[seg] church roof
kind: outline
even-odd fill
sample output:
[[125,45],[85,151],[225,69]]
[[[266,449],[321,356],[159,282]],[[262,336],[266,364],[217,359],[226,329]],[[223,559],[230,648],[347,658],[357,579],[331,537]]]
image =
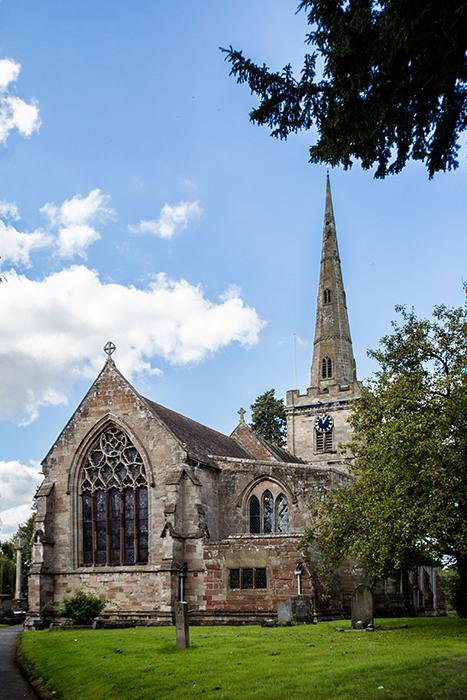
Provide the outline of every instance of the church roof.
[[144,399],[151,410],[186,447],[189,457],[209,465],[217,466],[213,457],[218,456],[245,459],[252,459],[251,455],[233,439],[152,401],[148,399]]
[[292,454],[285,449],[278,446],[272,444],[260,436],[261,435],[255,434],[258,439],[279,461],[287,463],[305,463],[303,459]]

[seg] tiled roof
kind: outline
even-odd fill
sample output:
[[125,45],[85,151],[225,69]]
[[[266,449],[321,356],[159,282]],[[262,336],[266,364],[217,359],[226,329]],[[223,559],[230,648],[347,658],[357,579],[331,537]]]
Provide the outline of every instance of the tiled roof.
[[273,445],[256,433],[256,436],[261,443],[272,453],[273,453],[278,460],[282,462],[291,463],[304,463],[304,460],[299,457],[293,455],[286,450],[280,447]]
[[211,465],[216,466],[212,456],[217,456],[248,459],[253,457],[233,439],[148,399],[145,399],[149,407],[154,413],[186,447],[189,455],[192,459]]

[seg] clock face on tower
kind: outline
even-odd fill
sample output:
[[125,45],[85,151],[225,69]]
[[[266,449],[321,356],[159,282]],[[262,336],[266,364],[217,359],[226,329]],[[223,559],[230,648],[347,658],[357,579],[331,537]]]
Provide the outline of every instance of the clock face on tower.
[[325,414],[325,415],[317,417],[315,421],[315,429],[319,432],[323,433],[331,430],[333,426],[333,418],[329,414]]

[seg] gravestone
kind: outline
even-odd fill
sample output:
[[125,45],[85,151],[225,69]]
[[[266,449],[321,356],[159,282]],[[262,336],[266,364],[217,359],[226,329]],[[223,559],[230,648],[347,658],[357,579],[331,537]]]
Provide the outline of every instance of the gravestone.
[[304,595],[299,595],[284,601],[278,601],[277,605],[278,621],[279,625],[284,625],[292,622],[312,624],[313,622],[313,602],[311,597]]
[[189,648],[190,644],[189,639],[188,610],[188,602],[175,602],[175,614],[176,636],[176,646],[180,648]]
[[277,609],[278,621],[279,625],[285,625],[293,621],[292,607],[292,603],[291,598],[287,600],[277,602]]
[[364,584],[359,584],[353,591],[351,602],[351,625],[352,629],[364,629],[369,625],[373,625],[373,595],[370,588]]

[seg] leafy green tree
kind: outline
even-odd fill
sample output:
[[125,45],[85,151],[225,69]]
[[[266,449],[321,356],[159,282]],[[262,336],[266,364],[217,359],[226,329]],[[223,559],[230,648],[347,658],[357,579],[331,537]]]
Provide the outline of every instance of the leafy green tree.
[[437,570],[440,577],[441,585],[446,601],[448,608],[455,609],[457,598],[461,590],[459,575],[455,566],[447,566],[449,567]]
[[[34,521],[36,513],[34,506],[32,512],[32,513],[26,522],[19,527],[24,539],[22,553],[22,580],[21,584],[23,597],[27,597],[28,589],[28,577],[32,559],[32,540],[34,533]],[[14,542],[14,536],[11,541]]]
[[280,447],[285,447],[286,423],[286,417],[283,399],[275,399],[275,390],[272,389],[259,396],[256,400],[250,407],[252,410],[252,421],[249,426],[259,435],[273,445]]
[[[0,543],[0,593],[7,593],[11,595],[15,595],[16,579],[16,554],[15,539],[16,535],[14,535],[8,540]],[[27,596],[28,586],[28,575],[32,557],[32,541],[35,512],[34,509],[27,521],[21,525],[18,529],[23,534],[22,565],[22,579],[21,584],[23,597]]]
[[383,338],[379,350],[368,352],[381,366],[371,384],[363,390],[352,417],[353,441],[348,447],[356,460],[349,460],[354,478],[348,488],[331,493],[320,503],[313,504],[311,524],[306,534],[305,542],[318,537],[324,569],[330,574],[346,556],[364,566],[367,575],[382,578],[427,563],[439,563],[445,556],[455,563],[459,576],[459,588],[454,602],[459,615],[467,615],[467,305],[460,308],[435,307],[432,320],[423,320],[397,306],[404,322],[400,325],[393,324],[393,333]]
[[15,591],[16,563],[16,555],[14,545],[10,542],[7,541],[0,543],[0,593],[3,594],[14,595]]
[[[431,178],[435,172],[457,168],[458,135],[467,128],[467,5],[465,0],[414,0],[403,2],[399,0],[300,0],[298,9],[307,11],[311,30],[305,41],[317,50],[305,56],[300,78],[295,78],[289,64],[280,72],[273,72],[264,63],[261,67],[230,46],[226,58],[232,65],[231,72],[240,83],[246,82],[253,93],[260,98],[260,105],[249,114],[252,121],[270,127],[273,135],[285,140],[290,133],[317,127],[317,142],[310,147],[310,161],[350,167],[357,158],[366,170],[377,163],[376,178],[401,171],[409,159],[424,161]],[[319,55],[324,61],[323,76],[317,76],[316,62]]]

